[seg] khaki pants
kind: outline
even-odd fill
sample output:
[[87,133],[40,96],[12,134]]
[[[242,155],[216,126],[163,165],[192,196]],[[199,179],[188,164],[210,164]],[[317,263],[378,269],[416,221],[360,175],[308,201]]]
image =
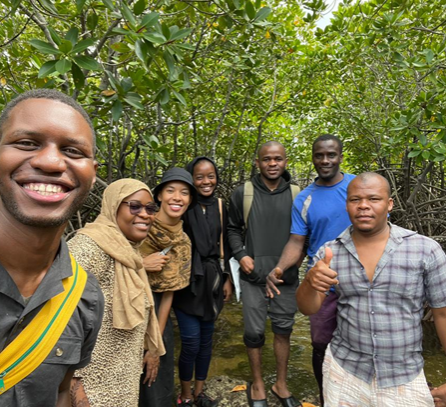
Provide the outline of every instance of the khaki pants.
[[325,407],[434,407],[434,402],[427,384],[423,371],[410,383],[394,387],[379,388],[375,377],[370,385],[349,373],[340,366],[333,357],[329,346],[326,352],[323,368],[323,388]]

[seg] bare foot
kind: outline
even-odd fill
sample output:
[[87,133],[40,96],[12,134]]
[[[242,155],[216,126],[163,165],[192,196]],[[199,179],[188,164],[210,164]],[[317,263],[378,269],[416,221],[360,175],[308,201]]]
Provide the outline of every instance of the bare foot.
[[259,400],[266,399],[266,394],[264,385],[263,381],[259,383],[252,383],[251,388],[251,396],[252,400]]
[[291,394],[286,385],[280,386],[276,383],[272,386],[272,390],[278,395],[282,398],[287,398],[291,396]]

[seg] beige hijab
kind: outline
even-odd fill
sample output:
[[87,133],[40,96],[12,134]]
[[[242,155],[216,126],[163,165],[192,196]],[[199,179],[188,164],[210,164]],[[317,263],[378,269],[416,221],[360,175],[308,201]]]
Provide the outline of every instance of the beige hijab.
[[109,185],[103,193],[101,212],[95,221],[86,225],[79,233],[89,236],[106,253],[115,260],[115,278],[113,302],[113,327],[117,329],[130,330],[144,321],[146,312],[145,295],[149,302],[149,322],[146,333],[145,348],[162,356],[165,352],[154,307],[153,296],[138,248],[141,242],[136,243],[130,242],[121,231],[117,223],[117,210],[124,199],[138,191],[147,190],[153,198],[151,191],[144,183],[131,179],[121,179]]

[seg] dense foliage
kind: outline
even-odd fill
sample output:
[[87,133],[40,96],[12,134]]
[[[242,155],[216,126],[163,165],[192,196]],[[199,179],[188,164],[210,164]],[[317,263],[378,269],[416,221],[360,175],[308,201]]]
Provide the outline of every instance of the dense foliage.
[[[391,181],[397,206],[394,217],[398,223],[442,240],[446,221],[443,209],[445,188],[443,162],[446,157],[445,66],[446,36],[444,10],[446,1],[396,0],[344,1],[329,26],[322,30],[314,24],[326,6],[322,0],[296,2],[273,0],[161,0],[157,1],[81,0],[0,0],[0,108],[17,93],[33,87],[56,87],[78,99],[93,117],[98,136],[100,176],[106,183],[121,177],[136,177],[153,186],[164,169],[173,165],[183,165],[196,155],[206,154],[216,158],[222,170],[223,194],[227,196],[233,186],[252,174],[254,153],[260,143],[272,139],[283,141],[289,153],[291,173],[304,185],[311,179],[311,142],[319,133],[336,133],[346,141],[345,169],[354,172],[377,169]],[[97,201],[93,200],[87,213],[94,213]]]

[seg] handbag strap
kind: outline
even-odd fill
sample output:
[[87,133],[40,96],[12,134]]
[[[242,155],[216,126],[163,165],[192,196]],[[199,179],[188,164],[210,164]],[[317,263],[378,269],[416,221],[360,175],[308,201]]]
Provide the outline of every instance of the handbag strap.
[[220,219],[221,226],[220,245],[220,258],[223,259],[224,259],[224,255],[223,236],[223,222],[222,199],[220,198],[218,198],[218,203]]

